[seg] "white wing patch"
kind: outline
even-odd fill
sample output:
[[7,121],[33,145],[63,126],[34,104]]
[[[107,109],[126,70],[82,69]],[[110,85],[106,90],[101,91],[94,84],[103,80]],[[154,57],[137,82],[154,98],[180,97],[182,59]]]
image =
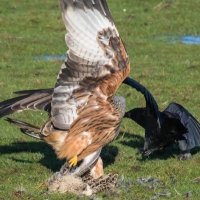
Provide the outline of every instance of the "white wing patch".
[[[112,66],[111,58],[113,57],[113,52],[108,49],[104,53],[97,40],[97,36],[99,32],[105,29],[115,30],[115,34],[118,35],[118,33],[111,16],[109,10],[106,5],[105,0],[87,0],[89,1],[81,0],[60,0],[63,20],[67,30],[67,33],[65,37],[66,43],[69,49],[65,63],[62,66],[57,78],[57,82],[55,86],[51,105],[52,107],[51,113],[52,117],[52,122],[55,127],[60,129],[69,130],[70,126],[77,117],[77,108],[79,108],[87,102],[89,97],[91,94],[89,90],[84,93],[83,97],[79,94],[80,98],[75,98],[76,90],[80,88],[80,82],[86,77],[95,77],[105,75],[110,73],[105,67],[106,63]],[[108,45],[109,38],[102,33],[101,38],[98,38],[104,46]]]

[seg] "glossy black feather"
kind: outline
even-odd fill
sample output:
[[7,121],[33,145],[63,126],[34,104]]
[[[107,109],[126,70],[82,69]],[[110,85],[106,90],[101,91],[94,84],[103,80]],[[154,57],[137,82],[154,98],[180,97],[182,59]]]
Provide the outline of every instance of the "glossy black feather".
[[167,108],[162,112],[158,111],[158,106],[154,98],[150,92],[146,88],[136,81],[135,81],[128,77],[124,81],[124,83],[132,87],[143,94],[145,98],[146,102],[146,108],[135,108],[125,113],[124,117],[130,118],[133,120],[145,129],[145,140],[149,140],[149,144],[152,144],[160,149],[175,143],[180,140],[186,139],[187,143],[187,151],[200,143],[200,125],[198,121],[182,106],[176,103],[169,104]]
[[143,94],[145,98],[146,102],[146,112],[151,115],[153,115],[158,121],[159,119],[159,112],[157,103],[154,98],[152,94],[143,86],[141,84],[134,80],[129,77],[128,77],[122,82],[124,83],[131,86],[135,89]]
[[159,133],[161,128],[160,123],[160,112],[159,112],[157,103],[154,98],[152,94],[143,86],[141,84],[134,80],[129,77],[128,77],[122,82],[132,87],[143,94],[146,101],[146,107],[144,108],[135,108],[125,113],[124,117],[130,118],[133,120],[145,129],[145,137],[149,137],[147,138],[154,136],[154,137]]
[[162,112],[167,113],[167,112],[171,113],[179,115],[178,116],[178,118],[181,122],[187,129],[188,130],[186,134],[185,135],[187,139],[188,147],[190,149],[200,144],[200,123],[185,109],[182,105],[175,103],[170,103],[168,107]]

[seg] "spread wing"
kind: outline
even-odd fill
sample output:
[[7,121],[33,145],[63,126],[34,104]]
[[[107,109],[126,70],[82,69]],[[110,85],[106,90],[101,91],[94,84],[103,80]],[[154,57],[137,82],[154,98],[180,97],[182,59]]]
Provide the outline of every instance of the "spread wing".
[[186,137],[188,145],[188,149],[190,149],[200,144],[200,124],[185,108],[179,104],[175,103],[172,103],[164,110],[170,112],[170,113],[174,113],[178,115],[181,122],[187,129],[189,131],[185,134],[186,136]]
[[22,95],[11,99],[0,102],[0,118],[10,114],[16,113],[25,110],[44,110],[50,113],[51,109],[51,101],[53,92],[53,88],[49,88],[51,89],[43,89],[33,90],[29,90],[14,92],[15,94]]
[[130,86],[143,94],[146,101],[146,108],[136,108],[129,111],[125,113],[125,117],[127,117],[133,119],[133,120],[144,128],[147,128],[147,123],[151,123],[149,124],[155,128],[153,129],[157,129],[159,133],[159,131],[161,127],[160,124],[160,112],[159,112],[157,103],[153,96],[146,88],[136,81],[129,77],[128,77],[122,82]]
[[[61,1],[63,19],[68,33],[66,35],[66,42],[69,48],[66,61],[63,65],[58,76],[55,88],[35,90],[20,91],[14,93],[21,95],[21,96],[0,102],[0,117],[26,110],[45,110],[50,114],[51,110],[51,106],[53,106],[52,116],[53,115],[52,120],[55,126],[61,128],[68,129],[70,125],[77,117],[77,108],[79,108],[87,102],[95,85],[101,82],[115,71],[127,66],[128,60],[126,53],[122,46],[123,52],[115,52],[116,48],[114,47],[118,46],[112,36],[118,36],[118,33],[113,21],[112,17],[105,0],[71,0],[69,1]],[[116,89],[121,84],[120,79],[117,83],[113,81],[114,88],[113,86],[108,96],[112,96]],[[124,53],[125,58],[123,58],[117,54]],[[106,84],[102,84],[102,89],[105,85]],[[75,91],[79,89],[79,93]],[[121,77],[123,80],[123,73]],[[110,41],[111,47],[109,44]]]
[[[90,96],[93,95],[95,88],[100,85],[98,93],[102,98],[111,99],[113,95],[126,76],[128,75],[130,69],[129,64],[128,57],[121,41],[118,37],[118,32],[114,24],[112,17],[105,0],[60,0],[63,18],[67,31],[65,38],[67,46],[69,47],[66,60],[62,66],[55,85],[51,106],[53,107],[51,112],[53,126],[61,129],[68,130],[73,121],[78,118],[80,114],[79,110],[85,105],[86,105]],[[112,83],[109,79],[113,76]]]

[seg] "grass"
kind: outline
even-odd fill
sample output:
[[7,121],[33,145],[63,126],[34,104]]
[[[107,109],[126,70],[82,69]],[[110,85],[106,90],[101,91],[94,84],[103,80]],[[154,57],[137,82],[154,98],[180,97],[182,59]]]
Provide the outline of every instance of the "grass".
[[[151,39],[157,36],[168,35],[196,35],[200,34],[199,17],[199,0],[188,1],[184,0],[168,1],[153,0],[155,1],[139,0],[131,1],[107,0],[118,29],[127,49],[131,63],[131,72],[130,76],[144,85],[151,91],[158,103],[160,109],[162,110],[172,101],[182,104],[200,121],[200,85],[199,81],[200,71],[200,45],[185,45],[181,43],[171,44],[163,40]],[[33,59],[33,56],[42,55],[63,55],[67,50],[64,40],[65,28],[61,18],[61,13],[58,1],[43,0],[45,1],[0,0],[0,91],[0,101],[13,97],[12,92],[27,89],[48,88],[54,86],[55,79],[62,63],[61,61],[49,61]],[[160,197],[159,199],[189,199],[196,200],[200,199],[200,185],[192,181],[200,175],[200,146],[192,150],[193,157],[189,161],[179,162],[176,156],[179,152],[177,145],[156,153],[143,160],[140,155],[136,155],[137,148],[142,146],[143,142],[144,130],[128,119],[124,119],[121,128],[121,133],[117,139],[105,147],[102,153],[106,173],[117,173],[135,181],[140,177],[156,177],[162,182],[162,186],[157,186],[153,189],[149,189],[144,186],[138,185],[131,186],[132,194],[122,190],[116,199],[149,199],[154,196],[154,192],[167,191],[171,193],[171,197]],[[54,200],[63,199],[78,199],[72,194],[53,194],[46,196],[41,194],[46,188],[47,179],[55,172],[59,170],[63,162],[57,159],[53,150],[46,144],[23,135],[14,127],[0,119],[1,134],[0,147],[0,199],[45,199]],[[126,97],[128,110],[132,108],[145,105],[143,95],[123,85],[119,88],[118,93]],[[15,118],[39,125],[47,119],[45,113],[37,112],[25,112],[14,115]],[[98,194],[105,199],[113,199],[113,195]],[[192,196],[187,198],[186,193],[192,190]],[[21,192],[21,188],[25,188],[26,192]],[[171,179],[175,176],[176,183]]]

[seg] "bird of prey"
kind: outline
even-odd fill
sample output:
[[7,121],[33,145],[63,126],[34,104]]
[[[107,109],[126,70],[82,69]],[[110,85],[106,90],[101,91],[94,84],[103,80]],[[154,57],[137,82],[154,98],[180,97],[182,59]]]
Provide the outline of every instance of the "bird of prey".
[[[150,155],[153,151],[157,150],[162,149],[175,143],[178,143],[181,153],[179,156],[180,161],[191,157],[190,150],[194,147],[200,144],[200,125],[198,121],[182,106],[176,103],[170,103],[166,109],[162,112],[159,111],[157,103],[151,93],[143,86],[139,83],[129,77],[124,80],[123,84],[124,83],[132,87],[143,94],[146,101],[146,107],[142,108],[135,108],[125,113],[124,117],[129,118],[133,120],[145,129],[145,135],[144,148],[140,150],[143,155]],[[150,143],[156,148],[149,149]]]
[[67,31],[65,38],[69,50],[67,51],[66,58],[57,77],[56,83],[53,89],[47,89],[35,91],[28,90],[17,93],[23,95],[0,103],[0,117],[13,113],[28,109],[43,109],[49,113],[49,119],[40,128],[17,120],[7,119],[11,122],[21,127],[21,130],[28,134],[41,139],[51,145],[60,159],[66,159],[70,167],[76,166],[78,161],[82,161],[78,168],[75,170],[74,174],[79,174],[94,164],[91,170],[93,177],[100,177],[103,173],[102,159],[99,156],[101,148],[117,137],[119,131],[125,108],[125,98],[118,96],[114,96],[119,86],[128,75],[130,71],[130,65],[128,57],[122,41],[120,38],[107,4],[105,0],[60,0],[63,20]]

